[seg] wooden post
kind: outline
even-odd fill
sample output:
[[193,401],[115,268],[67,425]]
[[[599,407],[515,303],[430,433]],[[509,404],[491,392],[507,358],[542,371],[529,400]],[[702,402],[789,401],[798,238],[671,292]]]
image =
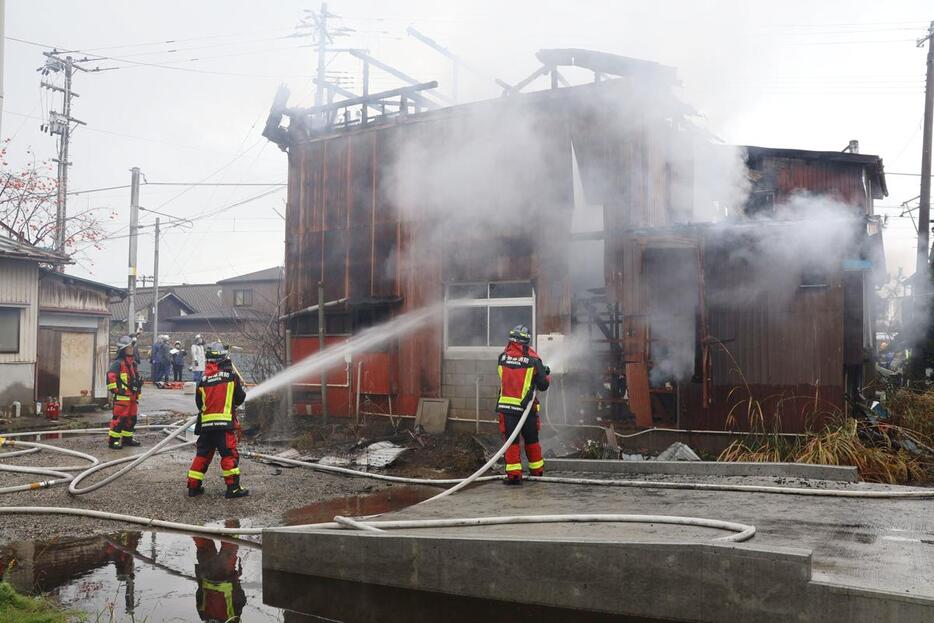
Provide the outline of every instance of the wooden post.
[[[325,350],[325,314],[324,283],[319,281],[318,284],[318,323],[319,345],[319,354]],[[322,404],[322,415],[324,423],[328,423],[327,392],[327,369],[323,369],[321,373],[320,384],[320,392]]]

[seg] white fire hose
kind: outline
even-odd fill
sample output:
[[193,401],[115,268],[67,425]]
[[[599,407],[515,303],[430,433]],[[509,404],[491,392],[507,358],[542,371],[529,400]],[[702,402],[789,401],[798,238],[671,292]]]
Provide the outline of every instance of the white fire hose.
[[[573,514],[569,515],[550,515],[444,519],[440,520],[372,521],[373,517],[359,518],[335,517],[336,521],[285,528],[290,530],[347,528],[378,532],[388,529],[431,528],[530,523],[585,522],[632,522],[688,525],[730,530],[737,533],[717,540],[742,541],[751,538],[756,531],[753,526],[711,519],[652,515]],[[748,485],[553,477],[529,477],[532,481],[593,486],[616,486],[645,488],[726,491],[855,498],[898,499],[934,498],[934,490],[922,489],[906,491],[813,489]],[[91,461],[93,465],[73,478],[61,468],[26,468],[5,470],[48,475],[58,478],[45,486],[70,481],[69,492],[76,496],[97,490],[125,474],[156,453],[174,450],[195,443],[190,441],[170,446],[166,445],[195,422],[198,416],[193,416],[173,430],[153,448],[141,454],[102,463],[90,455],[70,450],[65,452]],[[515,429],[502,446],[480,469],[464,479],[431,479],[391,476],[279,457],[256,452],[244,452],[243,456],[309,468],[319,471],[399,483],[429,485],[454,485],[419,504],[424,504],[452,494],[474,482],[502,480],[504,476],[483,476],[515,441],[530,413],[534,400],[534,394]],[[217,535],[259,535],[263,528],[226,528],[203,526],[87,509],[63,507],[0,507],[0,514],[57,514],[82,516],[166,529]],[[83,489],[76,487],[84,478],[103,469],[126,462],[131,463],[118,472]],[[33,484],[0,489],[0,493],[38,488]],[[41,446],[61,451],[66,449],[31,442],[15,442],[19,445]],[[21,437],[37,433],[20,433]],[[5,445],[14,445],[10,439]]]

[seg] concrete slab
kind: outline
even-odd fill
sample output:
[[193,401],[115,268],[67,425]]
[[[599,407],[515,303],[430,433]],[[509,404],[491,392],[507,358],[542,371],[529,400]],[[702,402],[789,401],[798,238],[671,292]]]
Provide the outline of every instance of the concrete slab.
[[816,465],[792,463],[724,462],[694,461],[635,461],[572,459],[548,459],[548,471],[601,473],[610,474],[665,474],[695,476],[744,476],[798,478],[847,482],[854,483],[860,481],[857,468],[849,466]]
[[[752,541],[736,545],[713,544],[711,539],[723,533],[701,528],[630,524],[554,524],[395,531],[385,534],[268,531],[264,536],[264,573],[306,576],[564,608],[580,608],[637,617],[683,621],[917,622],[934,620],[934,501],[821,498],[746,493],[610,488],[532,482],[514,489],[494,483],[470,489],[434,503],[387,515],[385,519],[403,519],[575,513],[634,513],[704,517],[757,525],[758,533]],[[813,487],[868,488],[873,485],[814,482]],[[743,484],[777,485],[773,479],[742,478]],[[286,596],[272,605],[293,608]]]
[[428,434],[439,434],[443,433],[446,427],[450,403],[449,399],[435,399],[421,398],[419,401],[416,416],[416,425],[422,427]]

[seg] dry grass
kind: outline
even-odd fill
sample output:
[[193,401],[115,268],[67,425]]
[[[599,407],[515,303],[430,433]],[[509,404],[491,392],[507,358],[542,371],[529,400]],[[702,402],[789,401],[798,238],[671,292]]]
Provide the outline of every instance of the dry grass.
[[915,432],[928,439],[934,438],[934,391],[927,391],[921,392],[902,388],[890,393],[885,400],[885,406],[890,413],[892,423],[901,427]]
[[[721,341],[714,340],[733,363],[732,373],[738,376],[740,383],[730,391],[729,398],[734,401],[727,418],[727,429],[734,430],[742,419],[750,432],[746,439],[734,442],[717,457],[721,461],[782,462],[856,466],[864,481],[900,484],[934,482],[934,391],[922,392],[901,389],[889,394],[884,404],[891,417],[883,422],[873,423],[869,418],[859,419],[847,417],[821,399],[819,388],[804,401],[793,398],[771,396],[762,401],[755,398],[740,367],[731,353]],[[780,429],[785,404],[794,401],[805,404],[804,411],[800,414],[805,422],[816,423],[802,436],[782,436]],[[922,451],[915,454],[902,448],[898,440],[914,442]],[[762,402],[773,405],[774,412],[766,414]]]
[[[930,453],[926,456],[908,452],[895,441],[907,438],[928,449],[932,446],[930,437],[914,429],[892,423],[874,424],[838,414],[826,416],[827,424],[819,429],[809,431],[799,437],[788,437],[764,430],[765,417],[755,417],[750,422],[752,431],[746,440],[733,442],[717,459],[723,461],[782,462],[856,466],[864,481],[897,484],[918,484],[934,481],[934,462]],[[893,421],[914,422],[911,416],[897,418],[893,416]],[[762,413],[759,405],[754,412]]]

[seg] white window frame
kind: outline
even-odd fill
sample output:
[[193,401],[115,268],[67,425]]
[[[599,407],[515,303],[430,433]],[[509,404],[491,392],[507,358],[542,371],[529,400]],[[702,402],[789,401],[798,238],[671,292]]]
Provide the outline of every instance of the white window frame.
[[[453,307],[487,307],[487,342],[491,343],[490,328],[490,318],[489,309],[495,307],[532,307],[532,324],[530,328],[533,345],[536,339],[537,307],[536,303],[537,295],[533,282],[525,280],[511,280],[509,281],[474,282],[453,282],[445,285],[445,304],[443,318],[444,354],[446,358],[455,359],[483,358],[501,353],[506,340],[506,336],[502,336],[501,344],[487,346],[455,346],[449,345],[449,333],[448,329],[449,315],[449,309]],[[495,298],[490,298],[490,284],[509,284],[516,283],[529,284],[531,288],[531,297]],[[486,285],[486,298],[460,299],[454,302],[450,302],[449,293],[451,287],[474,286],[482,286]]]

